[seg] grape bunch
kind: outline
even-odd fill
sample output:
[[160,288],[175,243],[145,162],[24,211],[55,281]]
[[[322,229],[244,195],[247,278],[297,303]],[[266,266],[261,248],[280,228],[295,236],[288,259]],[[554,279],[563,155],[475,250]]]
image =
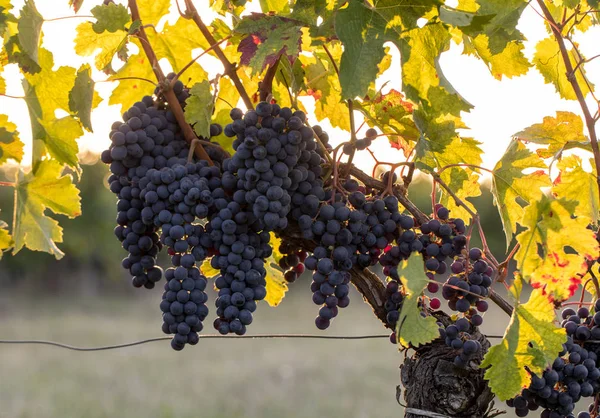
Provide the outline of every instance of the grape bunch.
[[308,255],[308,253],[299,247],[288,241],[283,239],[279,247],[279,252],[283,255],[279,262],[279,267],[284,270],[284,279],[289,283],[293,283],[305,270],[304,261]]
[[[531,383],[521,394],[506,402],[510,407],[514,407],[516,415],[522,417],[527,415],[529,411],[543,408],[542,417],[547,418],[574,418],[575,404],[582,398],[592,397],[600,393],[600,372],[597,340],[600,335],[600,327],[595,324],[600,324],[600,299],[595,304],[594,309],[595,315],[591,314],[588,308],[582,307],[576,311],[570,308],[563,310],[562,315],[563,320],[561,324],[567,334],[567,342],[563,345],[563,349],[550,368],[544,370],[541,376],[531,373]],[[579,412],[578,417],[590,417],[589,412]],[[593,412],[593,403],[588,411]]]
[[472,323],[466,318],[459,318],[452,324],[445,327],[442,323],[438,322],[439,329],[441,338],[444,339],[446,345],[457,351],[458,353],[454,359],[454,365],[461,368],[465,368],[473,357],[480,353],[482,348],[480,342],[472,338],[472,333],[474,330]]

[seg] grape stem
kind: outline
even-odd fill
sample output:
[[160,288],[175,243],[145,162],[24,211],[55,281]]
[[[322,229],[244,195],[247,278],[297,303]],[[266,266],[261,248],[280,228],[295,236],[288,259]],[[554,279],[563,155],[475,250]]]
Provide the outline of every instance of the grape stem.
[[[165,88],[163,93],[182,131],[187,142],[191,144],[193,140],[197,138],[191,126],[187,123],[181,106],[173,90],[169,88]],[[137,34],[138,38],[142,40],[141,44],[147,57],[151,64],[154,73],[158,81],[160,86],[164,86],[166,78],[159,65],[157,57],[153,49],[148,40],[144,27],[143,26],[138,29]],[[133,21],[141,20],[138,6],[136,0],[128,0],[128,4]],[[195,149],[196,156],[201,159],[206,160],[212,166],[214,164],[204,148],[200,143]]]
[[0,94],[0,97],[3,97],[15,99],[26,99],[26,97],[22,96],[14,96],[6,94]]
[[98,83],[111,82],[125,80],[135,80],[144,81],[149,83],[155,86],[155,87],[158,86],[157,83],[149,79],[144,78],[140,77],[114,77],[116,78],[112,78],[105,80],[95,81]]
[[15,187],[16,185],[15,183],[9,182],[0,182],[0,186],[11,187]]
[[186,7],[185,14],[180,12],[181,16],[187,19],[192,19],[210,45],[215,45],[214,51],[224,67],[224,75],[227,75],[233,82],[248,110],[254,109],[254,106],[236,71],[236,66],[228,60],[221,48],[217,45],[217,42],[210,31],[203,22],[199,14],[192,1],[193,0],[184,0]]

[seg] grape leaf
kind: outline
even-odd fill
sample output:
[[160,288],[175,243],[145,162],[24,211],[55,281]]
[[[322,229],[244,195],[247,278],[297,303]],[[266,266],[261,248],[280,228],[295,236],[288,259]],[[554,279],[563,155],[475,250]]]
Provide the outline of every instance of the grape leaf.
[[414,29],[418,27],[418,20],[422,18],[429,19],[437,14],[437,8],[443,4],[443,1],[437,0],[421,0],[417,2],[413,0],[377,0],[375,6],[375,11],[387,22],[386,26],[400,33],[406,29]]
[[335,22],[336,33],[343,45],[344,51],[341,58],[340,69],[340,82],[342,90],[342,97],[346,99],[353,99],[358,96],[362,97],[366,94],[370,84],[375,81],[378,71],[378,65],[385,55],[383,46],[385,38],[386,21],[372,9],[366,7],[362,1],[356,0],[351,0],[346,8],[342,9],[336,13]]
[[266,296],[264,300],[272,307],[278,306],[284,298],[288,288],[283,272],[276,264],[272,263],[268,259],[265,264],[265,268],[267,272],[265,279],[266,281]]
[[38,50],[40,45],[42,29],[43,19],[42,15],[37,10],[33,1],[34,0],[26,0],[18,21],[18,35],[19,43],[22,48],[24,53],[33,61],[41,65],[38,59]]
[[220,271],[219,270],[212,267],[211,262],[211,258],[207,258],[202,264],[200,268],[201,271],[203,275],[210,279],[215,277],[219,275]]
[[8,226],[5,221],[0,220],[0,261],[4,251],[13,247],[14,243],[13,239],[8,230]]
[[15,206],[13,232],[14,244],[13,254],[17,253],[24,247],[37,251],[44,251],[54,255],[58,260],[65,255],[55,244],[62,242],[62,230],[57,221],[46,215],[46,210],[73,218],[80,215],[81,209],[79,192],[75,186],[70,175],[61,175],[63,165],[54,160],[43,160],[37,166],[35,172],[26,173],[20,172],[17,177],[15,189]]
[[587,271],[587,261],[597,258],[599,248],[593,231],[587,228],[590,222],[589,218],[581,216],[575,218],[571,216],[575,211],[577,202],[560,199],[551,199],[542,194],[541,200],[532,203],[526,208],[522,224],[526,229],[517,236],[517,240],[520,246],[515,256],[520,273],[525,279],[530,281],[534,288],[539,288],[547,294],[549,298],[561,301],[572,296],[581,282],[581,278]]
[[380,128],[382,132],[391,133],[396,135],[389,135],[387,138],[393,148],[399,149],[403,150],[406,158],[414,148],[409,144],[416,143],[421,134],[416,126],[412,117],[413,109],[413,104],[405,100],[403,94],[392,88],[387,94],[380,94],[370,90],[367,97],[361,102],[354,103],[362,112],[369,126],[376,126]]
[[275,12],[278,13],[289,13],[290,9],[288,0],[259,0],[260,6],[263,13]]
[[402,263],[398,270],[403,286],[406,291],[406,296],[404,300],[400,312],[400,316],[396,327],[397,343],[403,347],[416,347],[430,342],[439,337],[439,333],[435,318],[433,316],[421,317],[422,310],[418,305],[419,299],[429,280],[425,274],[423,266],[423,259],[418,253],[414,253],[411,257]]
[[590,218],[594,223],[598,223],[600,207],[597,182],[593,158],[590,162],[593,171],[589,172],[583,169],[581,158],[575,155],[571,155],[562,158],[557,165],[560,172],[559,176],[554,180],[552,191],[557,198],[563,198],[570,200],[579,201],[575,211],[575,215]]
[[87,64],[83,64],[78,71],[74,85],[72,89],[69,93],[69,105],[70,111],[78,117],[82,124],[88,131],[93,132],[91,121],[91,115],[92,109],[96,107],[101,100],[98,94],[94,89],[95,83],[91,77],[91,67]]
[[75,140],[84,133],[75,117],[69,116],[57,119],[54,112],[58,109],[70,112],[69,99],[69,93],[75,85],[76,73],[75,68],[62,66],[55,71],[53,70],[54,62],[51,52],[40,47],[39,57],[41,72],[34,74],[26,74],[23,83],[25,98],[27,104],[32,127],[32,135],[34,142],[34,160],[39,161],[46,152],[39,145],[45,144],[46,149],[58,162],[65,163],[72,167],[78,167],[77,154],[79,150]]
[[566,334],[564,329],[556,326],[554,322],[556,318],[553,305],[540,289],[533,290],[528,301],[523,304],[517,302],[522,289],[522,280],[516,280],[510,290],[517,301],[510,322],[502,340],[499,344],[491,347],[481,363],[482,368],[489,367],[485,374],[485,379],[489,381],[489,385],[495,395],[501,400],[511,399],[529,385],[531,378],[526,368],[539,375],[557,356],[562,349],[562,345],[566,340]]
[[544,117],[542,123],[532,125],[524,130],[515,134],[520,140],[531,142],[538,144],[548,145],[548,147],[537,151],[542,158],[548,158],[553,156],[570,145],[576,145],[580,144],[583,146],[589,143],[583,132],[583,122],[580,116],[570,112],[562,111],[557,111],[555,118],[550,116]]
[[[567,77],[567,71],[560,50],[558,43],[551,36],[538,42],[534,56],[532,61],[544,78],[546,83],[550,83],[554,84],[556,90],[562,98],[570,100],[578,100],[573,88]],[[590,92],[584,76],[585,70],[581,65],[575,75],[575,77],[582,91],[584,97]],[[577,65],[578,58],[574,49],[568,49],[568,55],[573,68]],[[593,89],[593,84],[589,84]],[[580,60],[585,58],[579,57]]]
[[13,22],[17,20],[12,13],[10,13],[13,7],[8,0],[0,0],[0,37],[3,37],[7,29],[8,22]]
[[110,78],[115,79],[126,77],[134,77],[139,79],[131,79],[119,80],[117,86],[113,91],[109,100],[109,105],[117,105],[121,106],[121,114],[125,111],[141,98],[145,95],[152,95],[154,91],[155,85],[141,79],[147,79],[151,80],[155,77],[146,55],[142,52],[131,56],[125,64]]
[[206,80],[200,83],[196,83],[190,90],[190,97],[186,100],[185,119],[189,124],[193,125],[194,130],[198,136],[206,139],[210,137],[210,127],[212,115],[214,107],[213,99],[209,82]]
[[302,32],[300,28],[304,25],[302,23],[290,18],[256,13],[252,13],[241,21],[235,29],[236,33],[247,35],[239,43],[238,50],[241,54],[240,63],[248,66],[252,69],[253,73],[260,72],[268,65],[274,64],[280,57],[285,56],[292,64],[300,52]]
[[165,15],[169,13],[169,9],[171,5],[171,0],[137,0],[137,3],[140,14],[140,19],[144,25],[152,25],[157,26],[159,22]]
[[20,163],[22,158],[24,145],[22,141],[20,140],[16,125],[10,122],[6,115],[0,114],[0,165],[4,164],[9,159],[13,159]]
[[83,3],[83,0],[69,0],[69,7],[70,5],[73,9],[76,14],[80,9]]
[[91,10],[92,15],[98,20],[92,24],[93,31],[99,34],[105,31],[112,33],[122,30],[127,30],[126,25],[131,21],[127,8],[122,5],[118,5],[114,3],[110,3],[107,5],[100,5],[93,8]]
[[[162,58],[167,58],[171,64],[174,72],[178,72],[192,60],[192,51],[199,48],[206,49],[210,47],[206,41],[202,36],[198,36],[198,29],[195,25],[192,20],[179,18],[174,25],[166,24],[160,33],[148,31],[148,38],[160,60]],[[192,83],[200,82],[207,79],[207,73],[198,63],[194,63],[184,73],[185,77],[182,76],[181,80],[191,80]]]
[[65,163],[72,167],[78,167],[78,161],[77,154],[79,150],[76,139],[83,135],[83,130],[79,122],[71,116],[39,121],[45,132],[45,137],[35,139],[43,139],[48,151],[57,161]]
[[[301,57],[305,71],[307,88],[309,89],[309,94],[315,98],[315,115],[318,121],[328,118],[332,126],[340,128],[349,132],[350,126],[349,112],[346,103],[342,101],[340,84],[336,73],[331,62],[325,53],[320,51],[313,57]],[[332,44],[330,49],[333,59],[337,61],[342,53],[341,43]]]
[[510,78],[520,76],[526,74],[531,66],[530,62],[523,54],[524,45],[520,42],[512,42],[508,43],[503,51],[495,54],[490,51],[489,44],[489,39],[487,35],[479,35],[473,38],[464,38],[465,48],[465,54],[470,55],[477,55],[486,65],[493,76],[499,81],[504,76]]
[[403,89],[408,98],[418,103],[422,103],[432,115],[448,114],[459,116],[461,111],[468,111],[473,107],[461,97],[453,88],[450,83],[445,77],[439,65],[440,55],[449,48],[451,38],[447,28],[441,23],[427,25],[419,29],[415,29],[405,32],[398,44],[402,61],[402,77]]
[[76,27],[77,34],[75,38],[75,52],[81,56],[90,56],[99,50],[95,60],[95,65],[98,70],[104,70],[109,68],[114,55],[122,49],[128,35],[126,31],[122,30],[118,30],[112,33],[107,31],[101,33],[97,33],[93,30],[91,22],[85,22]]
[[[223,127],[232,122],[231,121],[230,113],[231,109],[230,104],[234,106],[238,102],[240,97],[238,92],[231,80],[225,77],[221,77],[219,81],[218,98],[215,102],[215,109],[213,114],[212,123],[218,123]],[[217,137],[210,138],[212,140],[216,140],[223,149],[233,155],[234,151],[232,146],[234,138],[229,138],[222,133]]]
[[285,296],[288,289],[287,281],[285,280],[283,272],[279,266],[279,261],[283,258],[283,254],[279,251],[281,240],[274,233],[270,233],[270,244],[273,250],[271,256],[266,260],[265,267],[267,271],[266,280],[267,284],[266,285],[267,294],[265,300],[271,307],[275,307],[279,305]]
[[[507,247],[510,243],[517,228],[517,222],[520,222],[525,212],[525,208],[520,202],[528,205],[539,200],[542,194],[541,188],[551,186],[550,180],[545,170],[547,166],[541,158],[529,150],[518,140],[514,139],[509,145],[503,156],[494,167],[491,190],[494,197],[494,202],[498,209],[505,232]],[[522,171],[529,168],[539,168],[539,170],[526,174]]]

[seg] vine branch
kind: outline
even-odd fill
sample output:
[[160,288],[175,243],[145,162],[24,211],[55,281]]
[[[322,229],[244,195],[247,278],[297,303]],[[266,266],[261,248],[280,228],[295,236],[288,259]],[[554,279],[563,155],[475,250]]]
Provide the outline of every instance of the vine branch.
[[[187,142],[191,144],[193,140],[197,138],[191,126],[187,123],[181,106],[174,92],[171,88],[165,88],[163,93],[182,131]],[[148,40],[144,27],[142,25],[137,32],[137,36],[144,42],[141,42],[142,47],[151,64],[154,73],[160,85],[164,87],[165,81],[165,77],[159,65],[157,57],[153,49]],[[133,21],[141,20],[136,0],[128,0],[128,4]],[[201,144],[195,147],[195,153],[198,158],[208,161],[209,165],[214,165],[211,159]]]
[[562,34],[549,10],[543,0],[536,0],[543,14],[545,19],[549,24],[552,30],[554,36],[558,44],[567,74],[572,75],[568,79],[574,91],[585,118],[586,127],[587,127],[593,152],[596,171],[597,175],[596,180],[600,192],[600,149],[598,145],[597,136],[595,128],[595,120],[590,111],[578,81],[574,74],[574,69],[570,59],[568,51]]
[[186,13],[181,15],[187,18],[191,18],[199,28],[207,42],[211,45],[216,45],[214,51],[224,67],[224,75],[226,75],[232,80],[242,99],[245,105],[249,109],[255,108],[236,71],[236,66],[228,60],[221,48],[217,45],[217,42],[207,27],[203,22],[196,8],[191,0],[185,0],[186,9]]

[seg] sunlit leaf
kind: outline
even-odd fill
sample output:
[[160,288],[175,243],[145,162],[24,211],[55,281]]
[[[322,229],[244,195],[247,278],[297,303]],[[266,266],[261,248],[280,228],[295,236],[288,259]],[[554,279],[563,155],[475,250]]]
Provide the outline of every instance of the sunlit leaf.
[[[119,83],[112,93],[108,104],[121,106],[121,112],[125,111],[141,98],[145,95],[152,95],[155,89],[154,85],[141,79],[154,80],[154,74],[146,56],[142,53],[131,56],[127,62],[110,78],[115,79],[122,78],[117,82]],[[134,77],[134,79],[121,79],[125,77]]]
[[212,267],[211,262],[211,258],[207,258],[202,264],[200,268],[201,271],[203,275],[205,275],[208,279],[213,278],[219,275],[220,271],[219,270]]
[[582,216],[591,219],[594,223],[598,222],[600,208],[597,179],[593,159],[590,161],[593,172],[588,172],[583,168],[581,159],[575,155],[570,155],[562,158],[557,164],[560,174],[554,181],[552,191],[557,198],[562,198],[579,202],[574,212],[576,216]]
[[39,163],[36,171],[27,174],[20,172],[17,178],[15,192],[15,208],[13,229],[14,247],[13,254],[17,253],[24,247],[37,251],[47,252],[59,259],[65,255],[55,244],[62,242],[62,229],[56,220],[46,215],[46,210],[50,210],[54,213],[67,216],[73,218],[80,215],[81,211],[79,192],[73,183],[70,175],[61,175],[63,165],[53,160],[46,160]]
[[425,274],[422,257],[418,253],[414,253],[408,260],[403,261],[398,271],[401,281],[406,293],[400,312],[400,316],[397,323],[396,332],[398,344],[404,347],[417,347],[430,342],[439,337],[438,327],[436,323],[436,319],[432,316],[422,317],[421,314],[423,310],[418,305],[419,299],[423,291],[427,286],[429,280]]
[[259,0],[260,6],[263,13],[273,12],[280,13],[289,13],[290,9],[288,0]]
[[[532,60],[538,70],[544,78],[546,83],[552,83],[559,94],[563,99],[574,100],[578,99],[568,77],[567,70],[560,51],[559,45],[552,36],[538,42],[536,46],[536,51]],[[584,67],[580,67],[575,74],[575,78],[581,89],[585,97],[590,91],[584,77],[585,72]],[[585,58],[578,56],[572,47],[567,52],[573,68],[580,60]]]
[[169,9],[171,5],[171,0],[137,0],[137,3],[140,14],[140,17],[144,25],[152,25],[157,26],[162,17],[169,13]]
[[0,220],[0,261],[2,258],[3,252],[13,247],[14,241],[8,230],[8,226],[5,221]]
[[7,115],[0,114],[0,165],[4,164],[9,159],[13,159],[20,163],[23,155],[23,149],[24,145],[19,137],[19,133],[17,130],[17,126],[9,121]]
[[489,381],[489,386],[497,397],[501,400],[507,400],[520,393],[523,388],[528,386],[531,380],[528,370],[539,375],[552,363],[562,349],[562,345],[566,340],[566,334],[564,329],[556,326],[554,322],[556,318],[553,305],[539,289],[533,291],[528,301],[523,304],[517,303],[522,289],[522,282],[518,279],[513,285],[511,292],[517,301],[508,327],[501,342],[491,347],[485,357],[480,367],[484,368],[489,367],[485,373],[485,379]]
[[280,270],[278,266],[266,260],[265,267],[267,274],[265,278],[266,282],[266,296],[264,300],[272,307],[275,307],[279,305],[285,296],[288,289],[287,283],[284,277],[284,273]]
[[99,96],[94,89],[95,84],[91,76],[91,69],[89,65],[85,64],[78,70],[73,88],[69,94],[69,105],[70,111],[78,117],[83,125],[88,131],[93,132],[91,121],[91,115],[92,109],[96,107],[101,100]]
[[90,56],[99,50],[95,60],[95,65],[98,70],[104,70],[110,65],[113,58],[119,51],[122,47],[123,42],[127,39],[127,31],[121,30],[112,33],[107,31],[101,33],[97,33],[93,30],[91,22],[86,22],[77,26],[77,35],[75,38],[75,51],[78,55],[85,56]]
[[[492,181],[492,191],[495,204],[498,208],[505,233],[507,246],[509,245],[516,230],[518,221],[520,222],[525,212],[523,205],[527,205],[539,200],[542,194],[542,187],[547,187],[551,184],[546,170],[547,166],[539,156],[529,150],[519,140],[513,140],[508,147],[503,156],[494,167]],[[526,174],[522,171],[529,168],[539,168],[539,170]]]
[[210,126],[214,105],[209,81],[204,81],[196,84],[190,89],[190,97],[186,100],[185,118],[188,123],[192,125],[197,135],[204,138],[210,138]]
[[532,125],[524,130],[515,134],[521,140],[538,144],[548,145],[548,148],[543,148],[537,151],[540,156],[544,158],[552,157],[568,145],[587,144],[588,140],[585,136],[583,130],[583,122],[580,116],[570,112],[562,111],[557,111],[556,117],[548,116],[544,118],[542,123]]
[[570,215],[576,211],[577,202],[560,199],[551,199],[543,195],[537,202],[532,202],[526,209],[521,223],[526,229],[517,236],[517,240],[520,245],[519,249],[515,256],[520,273],[525,279],[530,281],[533,287],[542,289],[549,298],[561,301],[573,296],[583,276],[587,271],[587,261],[598,257],[599,248],[593,231],[587,228],[591,220],[583,216],[574,218]]

